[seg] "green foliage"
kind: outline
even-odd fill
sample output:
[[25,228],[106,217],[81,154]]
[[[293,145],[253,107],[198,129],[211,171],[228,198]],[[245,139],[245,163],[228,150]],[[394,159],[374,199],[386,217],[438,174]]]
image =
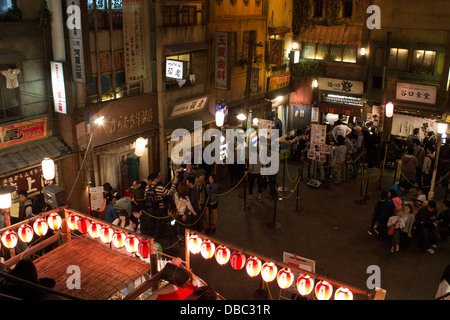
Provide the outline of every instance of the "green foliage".
[[0,20],[5,21],[21,21],[21,10],[18,8],[11,8],[13,9],[8,9],[8,11],[7,12],[0,16]]
[[340,17],[340,13],[342,5],[341,0],[330,0],[324,1],[324,18],[312,18],[313,11],[312,0],[293,0],[293,17],[292,28],[294,36],[298,36],[302,32],[306,31],[318,25],[332,26],[335,25],[341,25],[345,23],[345,19]]
[[42,5],[38,13],[39,21],[39,26],[43,29],[50,23],[51,17],[51,13],[48,8],[47,2],[48,1],[44,0],[43,1]]
[[290,68],[293,78],[298,79],[305,79],[322,76],[326,73],[326,67],[325,62],[308,59],[301,59],[298,63],[291,66]]

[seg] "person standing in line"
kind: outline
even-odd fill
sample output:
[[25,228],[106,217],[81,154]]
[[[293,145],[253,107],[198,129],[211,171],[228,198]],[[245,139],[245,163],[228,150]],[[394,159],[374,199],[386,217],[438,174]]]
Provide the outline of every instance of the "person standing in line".
[[115,206],[117,200],[115,199],[117,198],[110,194],[108,194],[106,198],[106,203],[104,211],[104,220],[109,223],[111,224],[118,218],[117,213]]
[[336,170],[337,168],[336,181],[335,180],[334,183],[339,184],[345,180],[346,172],[346,162],[347,148],[345,145],[345,138],[342,136],[340,134],[337,138],[337,143],[334,147],[334,153],[336,161]]
[[201,211],[203,215],[200,219],[197,226],[198,228],[197,232],[198,231],[202,231],[204,229],[203,225],[205,216],[208,216],[208,210],[207,206],[208,202],[208,198],[206,190],[205,176],[206,176],[205,170],[201,169],[200,168],[197,172],[197,177],[195,180],[195,187],[198,192],[199,196],[199,203],[201,207]]
[[424,159],[422,170],[423,189],[425,194],[428,196],[429,190],[430,192],[431,186],[432,175],[434,168],[435,156],[434,151],[435,153],[435,148],[430,146],[425,149],[427,153]]
[[364,151],[364,137],[362,133],[362,129],[360,126],[356,126],[355,129],[355,141],[353,147],[353,176],[351,177],[356,178],[358,175],[361,162],[361,158]]
[[425,154],[425,150],[421,145],[421,141],[416,138],[412,140],[412,144],[414,151],[413,155],[415,156],[418,162],[418,166],[416,169],[416,181],[420,189],[422,186],[422,170]]
[[352,132],[352,130],[344,123],[340,120],[337,120],[334,125],[334,127],[332,131],[332,135],[334,139],[335,141],[339,135],[343,136],[344,138]]
[[[261,168],[261,164],[259,160],[259,157],[256,153],[256,159],[257,159],[256,163],[250,163],[249,166],[249,200],[253,200],[253,190],[255,179],[257,183],[258,193],[258,201],[262,201],[262,183]],[[257,152],[252,150],[253,154]]]
[[185,182],[180,182],[177,187],[177,190],[174,196],[175,204],[178,212],[177,223],[177,236],[180,241],[184,236],[184,232],[187,226],[188,226],[192,223],[193,217],[198,216],[190,201],[189,196],[189,189]]
[[197,215],[196,216],[191,227],[194,230],[201,231],[201,227],[202,223],[201,218],[202,208],[200,204],[200,198],[198,190],[195,187],[195,181],[194,177],[191,176],[186,179],[186,184],[189,190],[189,198],[192,206]]
[[206,186],[206,191],[209,197],[209,227],[206,231],[206,233],[214,234],[216,232],[216,228],[218,219],[218,200],[217,193],[219,188],[216,175],[212,174],[211,174],[208,179],[208,183]]
[[439,284],[438,289],[435,296],[435,299],[439,299],[450,300],[450,263],[445,269],[441,277]]
[[418,162],[417,158],[413,155],[415,150],[411,147],[412,148],[408,148],[407,152],[408,153],[403,156],[401,160],[402,166],[401,175],[402,173],[402,179],[405,179],[408,184],[408,186],[407,190],[410,190],[415,184],[416,175],[416,171],[418,166]]

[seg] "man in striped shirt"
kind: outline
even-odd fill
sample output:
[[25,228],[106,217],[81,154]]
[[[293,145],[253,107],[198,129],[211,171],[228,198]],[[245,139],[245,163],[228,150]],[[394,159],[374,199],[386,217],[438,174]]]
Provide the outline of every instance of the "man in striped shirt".
[[166,217],[164,203],[164,198],[167,196],[173,196],[176,191],[176,187],[178,183],[178,179],[174,180],[170,189],[166,189],[161,183],[161,176],[157,173],[153,173],[148,176],[149,183],[145,190],[145,197],[148,198],[151,188],[154,188],[159,209],[155,210],[151,208],[147,208],[148,213],[152,216],[154,226],[153,228],[154,232],[153,237],[158,238],[162,222],[162,218]]

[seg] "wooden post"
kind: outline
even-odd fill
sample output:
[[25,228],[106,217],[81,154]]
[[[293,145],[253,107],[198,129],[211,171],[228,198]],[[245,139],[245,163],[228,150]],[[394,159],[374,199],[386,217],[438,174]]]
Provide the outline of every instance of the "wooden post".
[[[4,215],[5,223],[5,227],[10,227],[11,225],[10,214],[9,208],[5,209],[4,210]],[[15,249],[13,248],[8,250],[10,251],[10,258],[16,257],[15,256]]]
[[71,241],[71,233],[67,226],[67,221],[69,217],[69,210],[65,209],[64,210],[64,214],[65,218],[64,218],[62,226],[63,228],[63,239],[67,242]]
[[189,270],[190,270],[190,253],[188,247],[188,243],[190,236],[190,234],[189,229],[185,229],[185,257],[186,269]]
[[393,184],[394,186],[396,182],[396,178],[398,169],[398,161],[396,158],[395,163],[395,168],[394,173]]

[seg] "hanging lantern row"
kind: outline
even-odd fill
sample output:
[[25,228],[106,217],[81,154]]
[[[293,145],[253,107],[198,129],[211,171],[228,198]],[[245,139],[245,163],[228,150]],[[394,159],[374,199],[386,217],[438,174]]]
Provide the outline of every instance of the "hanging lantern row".
[[[187,243],[189,252],[193,254],[200,254],[206,259],[211,259],[214,255],[219,265],[223,266],[230,262],[231,267],[235,270],[241,270],[245,268],[248,275],[253,278],[260,275],[265,282],[273,282],[276,278],[278,286],[282,289],[287,289],[293,285],[295,280],[295,274],[288,268],[283,268],[279,271],[276,263],[270,261],[263,264],[261,260],[255,256],[251,256],[247,259],[244,253],[236,251],[231,254],[230,249],[223,245],[216,247],[212,241],[207,239],[203,240],[197,235],[190,235],[189,239]],[[324,280],[319,281],[316,285],[314,280],[311,276],[304,274],[300,274],[296,283],[297,290],[299,294],[306,297],[314,291],[315,297],[319,300],[330,300],[333,295],[333,286],[328,282]],[[347,288],[341,287],[336,290],[334,297],[335,300],[353,300],[353,293]]]
[[89,233],[90,236],[94,239],[99,239],[105,244],[112,243],[117,249],[124,248],[130,253],[135,253],[144,259],[149,257],[150,253],[150,243],[145,239],[140,239],[133,235],[128,235],[124,232],[120,231],[116,231],[112,228],[108,226],[104,226],[96,222],[91,222],[87,219],[83,217],[80,217],[72,213],[67,219],[67,227],[72,231],[77,231],[83,234]]
[[35,234],[40,237],[42,237],[46,235],[49,229],[56,231],[60,229],[62,224],[62,219],[60,215],[56,212],[51,214],[46,218],[39,218],[35,220],[31,226],[27,224],[22,225],[18,228],[17,233],[14,231],[8,231],[2,234],[1,241],[6,248],[10,249],[14,249],[17,244],[19,239],[25,243],[30,243],[33,239]]

